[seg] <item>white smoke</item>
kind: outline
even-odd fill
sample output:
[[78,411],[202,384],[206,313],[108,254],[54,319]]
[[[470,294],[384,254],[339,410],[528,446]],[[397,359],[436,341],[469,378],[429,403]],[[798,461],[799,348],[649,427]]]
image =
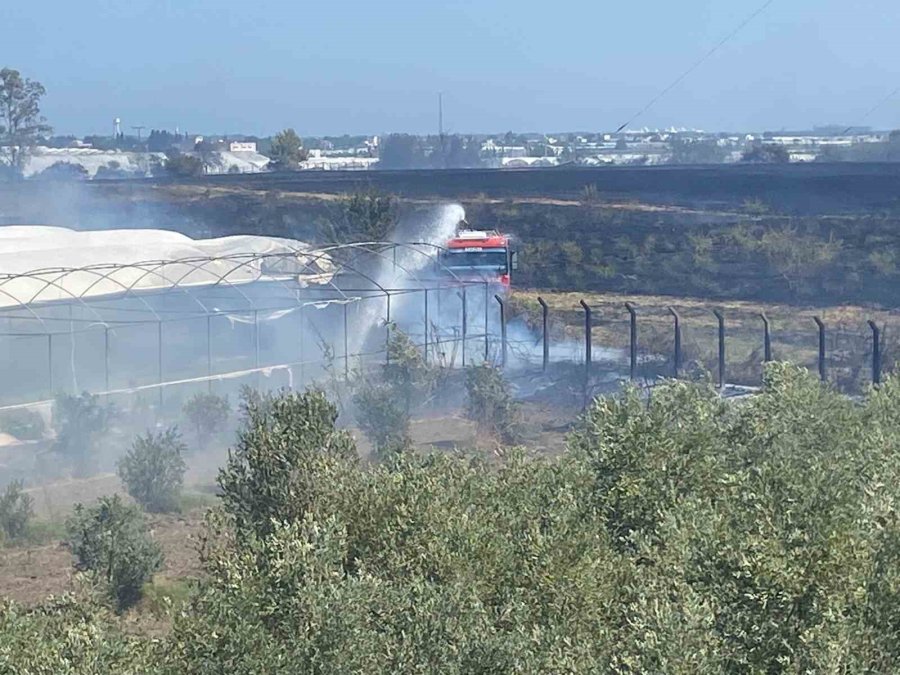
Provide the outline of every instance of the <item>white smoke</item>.
[[[411,220],[398,227],[390,241],[398,245],[395,250],[386,252],[378,261],[374,278],[378,285],[390,291],[428,288],[436,286],[434,261],[442,246],[455,235],[458,224],[465,218],[465,210],[460,204],[445,204],[435,208],[424,217]],[[353,336],[354,351],[361,351],[364,345],[371,344],[383,333],[387,310],[386,304],[370,300],[361,305],[358,329]],[[390,293],[390,321],[402,324],[417,324],[424,340],[423,293]]]

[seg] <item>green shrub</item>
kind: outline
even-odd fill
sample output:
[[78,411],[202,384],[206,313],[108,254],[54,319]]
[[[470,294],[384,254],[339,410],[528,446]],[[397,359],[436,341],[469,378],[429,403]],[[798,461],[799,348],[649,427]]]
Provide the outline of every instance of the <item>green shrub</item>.
[[119,611],[129,608],[141,598],[142,587],[162,565],[163,557],[159,546],[151,539],[144,517],[138,508],[123,503],[119,496],[102,497],[96,505],[89,507],[78,504],[67,524],[69,544],[76,560],[75,569],[86,572],[99,583]]
[[330,217],[323,223],[325,240],[339,243],[357,241],[387,241],[397,225],[397,198],[393,195],[380,192],[372,187],[365,189],[357,189],[352,193],[343,195]]
[[176,151],[169,153],[164,168],[167,175],[178,177],[195,177],[203,175],[205,169],[203,160],[199,157],[185,154]]
[[396,402],[393,389],[389,386],[366,383],[356,393],[353,400],[356,407],[356,418],[358,426],[373,444],[380,455],[390,454],[408,447],[411,442],[409,435],[410,418],[405,409]]
[[[715,658],[716,670],[731,672],[887,672],[897,670],[900,651],[888,636],[900,625],[896,611],[887,609],[895,600],[900,558],[900,514],[896,506],[900,462],[894,449],[900,440],[900,381],[889,382],[860,406],[820,384],[805,370],[776,363],[766,370],[764,392],[738,405],[726,405],[705,385],[674,383],[655,390],[646,403],[633,391],[621,399],[601,399],[588,410],[583,425],[573,436],[569,446],[590,465],[595,476],[594,499],[615,547],[642,567],[636,592],[640,632],[625,636],[622,649],[639,655],[644,670],[664,671],[692,629]],[[678,633],[671,622],[689,609],[693,622]],[[652,634],[655,647],[648,652],[646,640]],[[667,632],[668,645],[658,641]]]
[[145,436],[138,436],[128,453],[118,461],[118,473],[129,495],[148,512],[168,512],[178,510],[186,466],[183,458],[186,448],[176,428],[171,428],[157,434],[150,432]]
[[9,483],[4,491],[0,496],[0,536],[0,542],[5,541],[15,542],[20,541],[26,536],[30,520],[33,516],[33,499],[23,491],[23,484],[20,480]]
[[244,402],[245,427],[239,432],[237,445],[218,477],[224,509],[234,518],[239,530],[245,533],[265,534],[271,531],[275,522],[283,520],[291,521],[301,517],[320,491],[327,489],[327,482],[335,479],[342,469],[354,463],[357,458],[355,445],[348,433],[336,430],[334,424],[338,414],[337,408],[319,391],[310,391],[303,393],[286,393],[280,396],[247,397]]
[[894,673],[900,669],[900,379],[890,379],[858,402],[839,395],[802,370],[775,363],[766,370],[764,391],[739,402],[724,402],[708,384],[679,382],[594,401],[569,439],[569,452],[562,456],[529,458],[514,450],[497,461],[404,453],[388,466],[358,464],[349,437],[334,428],[336,410],[319,392],[267,398],[264,406],[250,405],[238,449],[221,477],[224,508],[209,513],[202,576],[195,589],[173,592],[181,605],[171,632],[135,646],[95,620],[91,608],[42,617],[0,604],[0,660],[14,672],[40,671],[31,654],[44,654],[51,669],[59,663],[58,650],[71,657],[69,672],[118,671],[112,654],[129,654],[141,672],[516,673]]
[[25,408],[0,413],[0,430],[24,441],[42,439],[46,430],[46,425],[44,419],[38,412]]
[[228,420],[231,410],[228,398],[209,393],[199,393],[188,399],[183,408],[183,413],[190,426],[195,432],[198,439],[201,443],[206,443],[213,436],[222,431]]
[[142,675],[153,672],[161,659],[154,642],[125,632],[109,609],[70,595],[55,598],[50,598],[35,606],[22,606],[0,598],[0,672],[42,675],[74,675],[92,673],[114,673],[118,675]]
[[513,399],[509,385],[499,369],[487,364],[469,367],[466,372],[466,415],[477,423],[480,429],[496,436],[505,442],[513,442],[520,436],[518,407]]
[[96,442],[107,429],[111,418],[111,410],[106,406],[101,405],[98,397],[86,392],[79,396],[75,396],[64,394],[57,396],[54,404],[53,417],[53,425],[57,436],[53,449],[69,460],[78,475],[88,475],[93,468],[95,461]]
[[418,348],[407,334],[391,324],[388,346],[387,364],[383,366],[383,381],[390,389],[392,398],[408,413],[426,400],[436,382],[436,371],[426,363],[423,352]]
[[175,622],[176,661],[188,672],[204,664],[232,663],[243,672],[290,672],[312,662],[324,672],[418,672],[422,673],[511,672],[601,672],[614,642],[611,632],[617,620],[610,601],[628,580],[627,567],[589,525],[592,510],[587,476],[574,465],[514,459],[501,469],[461,458],[400,456],[390,467],[350,470],[338,476],[318,473],[321,485],[301,517],[276,519],[268,533],[235,546],[225,531],[216,552],[207,559],[208,573],[192,611]]

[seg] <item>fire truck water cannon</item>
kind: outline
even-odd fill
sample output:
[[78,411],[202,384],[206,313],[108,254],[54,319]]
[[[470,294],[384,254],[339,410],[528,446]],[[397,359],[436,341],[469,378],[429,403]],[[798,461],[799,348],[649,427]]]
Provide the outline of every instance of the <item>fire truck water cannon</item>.
[[511,281],[511,271],[518,269],[518,253],[514,249],[512,238],[495,230],[470,230],[466,221],[462,221],[455,236],[447,241],[445,250],[441,253],[441,262],[444,269],[451,272],[462,281],[487,281],[509,288]]

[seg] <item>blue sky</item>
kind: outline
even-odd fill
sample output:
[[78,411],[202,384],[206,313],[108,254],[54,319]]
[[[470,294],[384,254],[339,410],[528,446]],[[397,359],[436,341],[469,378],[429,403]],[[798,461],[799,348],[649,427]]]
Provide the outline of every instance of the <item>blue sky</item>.
[[[502,0],[333,0],[326,2],[271,0],[38,0],[7,2],[0,11],[0,64],[16,68],[47,86],[44,113],[60,133],[107,132],[118,115],[126,128],[133,125],[208,133],[269,133],[291,125],[302,135],[434,131],[437,91],[444,91],[446,129],[455,132],[609,130],[618,127],[760,5],[760,0],[636,0],[630,2]],[[766,12],[632,126],[701,128],[711,130],[807,128],[813,125],[857,123],[874,104],[900,85],[897,37],[900,33],[898,0],[776,0]],[[900,94],[865,121],[877,127],[900,127]]]

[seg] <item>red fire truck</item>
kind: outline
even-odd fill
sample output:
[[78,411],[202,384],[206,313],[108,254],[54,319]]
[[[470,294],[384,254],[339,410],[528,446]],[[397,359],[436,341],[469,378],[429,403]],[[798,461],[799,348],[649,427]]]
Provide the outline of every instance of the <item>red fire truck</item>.
[[489,281],[509,287],[511,272],[518,268],[518,254],[513,248],[510,236],[494,231],[482,231],[467,229],[460,229],[455,236],[449,240],[441,254],[441,262],[444,269],[452,273],[458,278],[465,281]]

